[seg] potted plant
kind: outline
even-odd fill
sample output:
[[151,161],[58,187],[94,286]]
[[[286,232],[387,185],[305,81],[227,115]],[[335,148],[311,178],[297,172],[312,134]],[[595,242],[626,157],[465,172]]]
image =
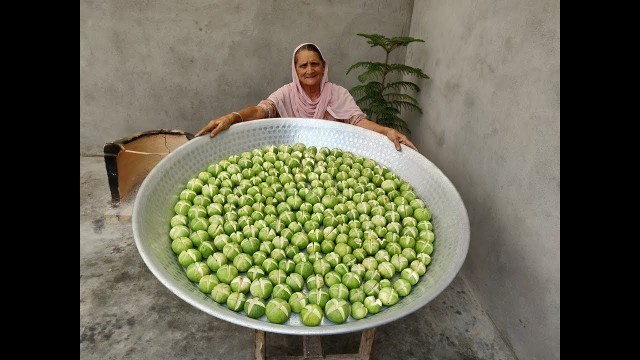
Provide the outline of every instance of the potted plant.
[[401,64],[389,63],[389,54],[400,47],[415,42],[425,42],[421,39],[410,37],[395,37],[389,38],[383,35],[358,33],[358,35],[366,38],[371,47],[381,47],[386,53],[384,62],[361,61],[350,66],[346,73],[349,74],[352,70],[361,68],[365,71],[358,76],[358,81],[363,84],[351,87],[350,92],[356,101],[357,105],[366,113],[369,119],[381,125],[392,128],[410,135],[410,130],[404,120],[399,117],[401,110],[417,111],[423,113],[415,98],[403,91],[410,90],[419,92],[420,88],[414,83],[406,80],[388,81],[390,74],[410,75],[418,78],[431,79],[421,69]]

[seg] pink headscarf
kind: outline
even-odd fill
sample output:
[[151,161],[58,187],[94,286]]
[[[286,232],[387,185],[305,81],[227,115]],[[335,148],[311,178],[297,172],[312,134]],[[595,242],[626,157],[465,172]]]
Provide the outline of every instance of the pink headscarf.
[[328,66],[325,59],[325,68],[323,77],[321,81],[320,90],[321,94],[319,98],[312,101],[301,86],[295,67],[295,57],[296,51],[306,44],[316,45],[311,43],[303,43],[294,50],[292,58],[292,82],[282,87],[270,95],[268,99],[274,102],[280,116],[285,117],[314,118],[323,119],[325,111],[332,115],[335,119],[344,120],[348,119],[357,114],[364,115],[347,89],[328,81]]

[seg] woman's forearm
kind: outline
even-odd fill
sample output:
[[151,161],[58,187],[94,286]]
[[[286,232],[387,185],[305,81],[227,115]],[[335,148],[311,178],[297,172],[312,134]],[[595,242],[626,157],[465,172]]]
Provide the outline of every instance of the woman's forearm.
[[418,151],[414,144],[403,134],[396,130],[391,128],[380,125],[374,122],[367,119],[361,119],[356,125],[366,129],[374,131],[380,134],[384,135],[392,141],[397,151],[401,151],[401,144],[405,144],[406,146],[410,147],[415,150]]
[[195,136],[200,136],[209,133],[211,137],[215,137],[219,133],[234,124],[247,121],[264,118],[265,116],[264,110],[257,106],[248,106],[238,111],[232,112],[215,119],[209,121]]
[[387,132],[391,129],[386,127],[385,127],[367,119],[361,119],[356,125],[364,128],[370,130],[372,130],[383,135],[387,136]]
[[265,114],[262,108],[255,106],[249,106],[237,111],[231,113],[225,116],[230,116],[234,118],[234,123],[242,122],[265,118]]

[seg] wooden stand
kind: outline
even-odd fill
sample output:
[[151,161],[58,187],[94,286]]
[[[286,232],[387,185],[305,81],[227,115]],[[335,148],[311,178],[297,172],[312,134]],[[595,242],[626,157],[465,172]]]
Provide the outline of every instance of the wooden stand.
[[[373,342],[376,329],[374,328],[363,331],[358,354],[330,354],[325,356],[322,351],[321,336],[303,336],[303,356],[282,356],[270,357],[270,360],[369,360],[371,356]],[[254,343],[254,360],[266,360],[266,332],[255,330]]]

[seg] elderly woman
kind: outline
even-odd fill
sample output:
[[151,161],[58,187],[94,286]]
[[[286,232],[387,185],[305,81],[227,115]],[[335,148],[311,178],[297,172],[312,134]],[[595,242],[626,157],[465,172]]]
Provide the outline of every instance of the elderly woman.
[[249,106],[239,111],[228,114],[208,122],[195,136],[199,136],[209,133],[212,138],[235,123],[252,120],[281,117],[314,118],[344,122],[377,132],[386,136],[395,144],[396,150],[400,151],[403,144],[417,150],[414,144],[403,134],[394,129],[385,127],[367,119],[366,116],[356,104],[352,96],[345,88],[328,81],[328,67],[318,47],[310,42],[299,45],[294,51],[292,61],[292,82],[281,87],[264,100],[255,106]]

